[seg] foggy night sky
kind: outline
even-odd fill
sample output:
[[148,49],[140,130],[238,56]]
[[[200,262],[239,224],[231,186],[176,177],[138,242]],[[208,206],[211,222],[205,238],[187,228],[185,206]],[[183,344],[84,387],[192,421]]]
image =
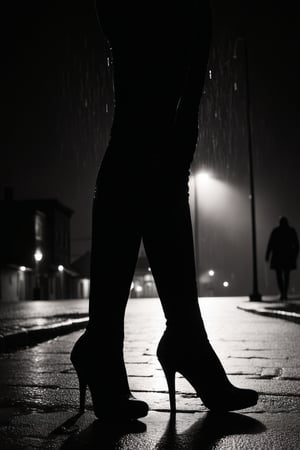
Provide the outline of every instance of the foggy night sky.
[[[1,28],[1,96],[2,122],[0,165],[0,192],[7,186],[14,186],[16,198],[56,198],[75,211],[72,221],[72,239],[89,238],[91,229],[91,207],[95,178],[108,140],[113,111],[112,98],[111,68],[107,67],[108,50],[94,13],[92,0],[72,3],[68,0],[59,5],[30,0],[18,8],[14,5],[2,7]],[[285,214],[300,235],[300,185],[299,124],[300,34],[295,5],[289,9],[281,9],[272,2],[249,2],[213,0],[213,41],[210,65],[212,79],[207,80],[206,92],[200,110],[200,135],[195,160],[216,172],[217,176],[240,188],[246,198],[248,182],[245,119],[244,77],[242,47],[238,46],[238,61],[232,59],[235,39],[239,36],[247,36],[249,59],[257,215],[258,249],[261,283],[266,283],[264,276],[263,259],[267,239],[279,216]],[[245,271],[249,270],[251,251],[248,237],[250,217],[246,200],[241,219],[246,227],[242,234],[247,250],[236,247],[232,236],[225,245],[232,246],[233,258],[246,258]],[[204,236],[210,243],[211,254],[205,250],[212,263],[222,249],[216,232],[215,237]],[[77,256],[89,249],[90,241],[72,241],[73,256]],[[300,287],[299,272],[292,276],[299,292]],[[203,234],[210,228],[203,218]],[[238,93],[233,93],[233,81],[238,83]],[[264,288],[272,291],[269,280]],[[246,285],[244,295],[251,288]],[[242,214],[237,212],[237,223]]]

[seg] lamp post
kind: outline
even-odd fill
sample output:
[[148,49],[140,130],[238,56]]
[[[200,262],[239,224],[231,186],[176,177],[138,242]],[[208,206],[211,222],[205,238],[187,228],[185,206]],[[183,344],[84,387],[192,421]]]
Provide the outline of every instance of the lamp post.
[[40,288],[39,266],[40,261],[43,259],[43,254],[39,248],[37,248],[34,254],[35,264],[35,285],[33,293],[33,296],[35,300],[39,300],[41,295]]
[[64,297],[64,266],[60,264],[61,265],[58,265],[59,278],[60,282],[60,294],[59,296],[62,300]]
[[250,195],[251,213],[252,246],[252,292],[249,296],[250,301],[261,301],[262,298],[258,288],[257,263],[257,251],[256,228],[256,217],[255,198],[254,175],[253,160],[252,137],[251,109],[250,96],[249,66],[248,59],[248,52],[246,39],[243,37],[238,37],[236,40],[234,49],[233,58],[237,60],[237,47],[239,42],[243,41],[244,57],[244,63],[246,98],[246,109],[247,131],[248,148],[249,170]]

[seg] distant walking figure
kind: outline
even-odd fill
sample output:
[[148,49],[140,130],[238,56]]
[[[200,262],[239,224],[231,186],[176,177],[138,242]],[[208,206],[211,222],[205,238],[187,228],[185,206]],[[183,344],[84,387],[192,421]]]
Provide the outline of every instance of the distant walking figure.
[[270,262],[270,268],[276,272],[276,278],[281,300],[286,300],[288,294],[290,278],[290,271],[297,269],[297,259],[299,251],[299,243],[297,234],[295,229],[290,226],[287,217],[281,217],[279,221],[279,226],[278,226],[272,230],[267,246],[265,260]]
[[84,408],[86,385],[90,389],[96,416],[120,419],[134,419],[145,416],[148,411],[148,404],[133,397],[129,387],[123,355],[124,329],[124,315],[142,238],[166,319],[166,329],[158,345],[157,354],[168,382],[171,412],[175,413],[175,373],[180,372],[193,386],[207,408],[216,411],[243,409],[256,404],[258,396],[255,391],[237,388],[231,384],[208,339],[199,309],[188,193],[189,171],[196,145],[198,132],[198,109],[207,69],[210,41],[210,13],[208,0],[169,0],[145,2],[137,1],[98,0],[96,4],[101,26],[111,49],[114,74],[114,116],[109,143],[97,177],[93,209],[91,264],[91,283],[89,305],[89,323],[86,331],[75,344],[71,354],[71,359],[78,375],[80,388],[80,409]]

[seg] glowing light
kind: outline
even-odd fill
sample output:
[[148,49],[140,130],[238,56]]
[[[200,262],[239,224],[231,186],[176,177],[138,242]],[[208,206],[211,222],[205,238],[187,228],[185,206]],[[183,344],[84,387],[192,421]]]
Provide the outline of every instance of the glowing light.
[[227,281],[225,281],[224,280],[223,285],[225,288],[229,287],[229,282]]
[[43,258],[43,254],[40,249],[36,249],[35,253],[34,254],[34,258],[36,262],[40,262]]
[[208,274],[209,274],[210,277],[213,277],[215,274],[214,270],[209,270]]
[[64,270],[64,266],[62,265],[58,265],[58,270],[59,272],[63,272]]
[[26,267],[24,266],[20,266],[20,271],[25,272],[26,271]]
[[132,282],[130,288],[130,290],[133,290],[135,286],[135,284],[136,283]]
[[138,294],[139,293],[143,291],[143,287],[139,285],[138,284],[135,288],[135,290]]
[[84,278],[81,280],[82,286],[82,290],[83,298],[88,298],[89,294],[90,284],[90,280],[86,278]]
[[210,181],[212,177],[210,173],[206,171],[202,171],[198,173],[196,177],[197,177],[197,181],[202,184],[206,184]]

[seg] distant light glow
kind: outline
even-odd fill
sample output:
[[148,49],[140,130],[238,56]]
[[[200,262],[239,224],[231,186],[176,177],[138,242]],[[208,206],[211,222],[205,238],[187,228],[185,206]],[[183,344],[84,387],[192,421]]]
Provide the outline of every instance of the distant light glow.
[[24,266],[20,266],[20,271],[25,272],[26,271],[26,267]]
[[36,262],[40,262],[43,258],[43,254],[40,249],[36,249],[35,253],[34,254],[34,258]]
[[206,184],[210,181],[212,177],[210,173],[206,171],[200,171],[196,176],[198,182],[202,184]]
[[224,280],[223,285],[225,288],[229,287],[229,282],[227,281],[225,281]]
[[84,279],[81,279],[82,287],[82,292],[83,298],[87,298],[89,297],[90,281],[90,280],[86,278],[82,278]]
[[136,283],[132,282],[130,288],[130,290],[133,290],[135,286],[135,284]]
[[139,293],[143,291],[143,287],[139,285],[138,285],[136,286],[135,287],[135,291]]
[[64,270],[64,266],[62,265],[58,265],[58,270],[59,272],[63,272]]
[[209,270],[209,272],[208,273],[210,277],[213,277],[215,275],[215,271],[213,270]]

